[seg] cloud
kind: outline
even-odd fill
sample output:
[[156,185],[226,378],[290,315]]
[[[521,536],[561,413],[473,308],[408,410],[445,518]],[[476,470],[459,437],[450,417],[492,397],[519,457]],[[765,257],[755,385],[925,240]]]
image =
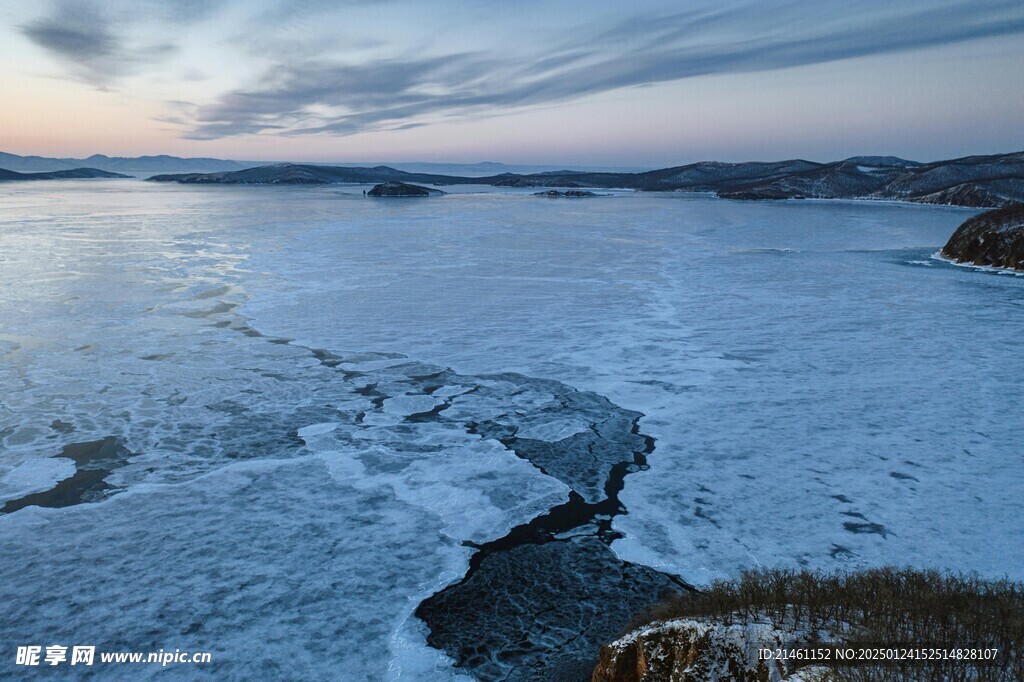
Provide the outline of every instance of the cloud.
[[759,3],[725,9],[701,10],[620,19],[558,44],[526,49],[520,54],[477,51],[425,57],[377,58],[353,64],[316,57],[282,60],[252,87],[230,91],[209,105],[193,108],[186,138],[214,139],[235,135],[272,132],[278,135],[330,134],[347,135],[368,131],[418,126],[438,117],[479,115],[568,101],[617,89],[674,81],[703,75],[765,71],[955,43],[981,38],[1024,32],[1024,6],[1017,1],[926,3],[922,6],[895,4],[857,13],[836,0],[802,0],[785,3]]
[[23,35],[61,60],[77,78],[99,86],[105,86],[124,76],[136,73],[145,67],[168,59],[179,51],[171,40],[132,40],[127,37],[137,34],[139,25],[149,22],[162,26],[161,36],[167,33],[165,26],[193,22],[205,16],[218,4],[204,0],[182,0],[170,3],[69,1],[65,0],[54,5],[52,12],[21,27]]
[[24,28],[24,33],[36,43],[62,56],[72,59],[81,59],[104,58],[115,52],[117,48],[116,41],[96,14],[84,7],[76,9],[65,4],[55,15],[36,21]]

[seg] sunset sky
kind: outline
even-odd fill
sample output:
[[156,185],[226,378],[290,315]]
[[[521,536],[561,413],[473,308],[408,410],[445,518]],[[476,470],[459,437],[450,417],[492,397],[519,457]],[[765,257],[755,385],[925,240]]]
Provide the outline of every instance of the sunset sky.
[[627,2],[532,0],[503,3],[461,1],[192,0],[155,2],[15,1],[0,3],[0,152],[57,156],[166,154],[264,160],[353,161],[475,161],[659,167],[706,159],[744,160],[800,157],[824,161],[859,154],[893,154],[920,160],[1024,150],[1024,2],[975,0],[700,2],[690,0]]

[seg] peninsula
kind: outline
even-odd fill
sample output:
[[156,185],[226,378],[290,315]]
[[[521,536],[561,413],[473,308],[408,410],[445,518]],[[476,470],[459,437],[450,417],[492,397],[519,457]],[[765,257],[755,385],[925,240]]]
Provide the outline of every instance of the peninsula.
[[81,179],[104,178],[128,178],[132,176],[91,168],[81,168],[66,170],[46,172],[22,173],[0,168],[0,182],[13,181],[47,180],[60,179]]

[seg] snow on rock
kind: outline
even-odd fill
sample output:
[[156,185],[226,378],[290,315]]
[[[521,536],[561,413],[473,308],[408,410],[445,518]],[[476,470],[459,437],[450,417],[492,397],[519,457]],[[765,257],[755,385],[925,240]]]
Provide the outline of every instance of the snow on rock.
[[781,630],[766,620],[741,624],[726,625],[699,619],[678,619],[641,628],[602,648],[599,663],[592,676],[592,682],[723,682],[727,681],[774,682],[825,682],[828,670],[819,667],[807,668],[795,671],[780,661],[765,662],[759,660],[759,649],[785,648],[794,645],[794,633]]

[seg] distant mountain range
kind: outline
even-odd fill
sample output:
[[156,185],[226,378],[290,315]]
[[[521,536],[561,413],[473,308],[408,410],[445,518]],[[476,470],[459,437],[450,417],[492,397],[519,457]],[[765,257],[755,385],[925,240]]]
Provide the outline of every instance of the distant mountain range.
[[395,181],[450,185],[455,184],[490,184],[494,176],[481,178],[405,172],[386,166],[364,167],[323,166],[300,164],[275,164],[236,171],[213,173],[166,174],[150,177],[151,182],[176,182],[184,184],[248,184],[259,185],[270,184],[281,185],[373,184]]
[[70,158],[54,158],[35,156],[21,156],[0,152],[0,169],[22,172],[43,172],[89,168],[131,175],[149,175],[161,173],[213,172],[239,170],[259,164],[258,162],[241,162],[209,158],[182,158],[166,155],[134,157],[110,157],[99,154],[82,159]]
[[65,179],[117,178],[127,178],[131,176],[91,168],[79,168],[49,172],[21,173],[0,168],[0,182],[11,181],[19,181]]
[[[542,166],[509,166],[489,162],[478,164],[407,163],[402,170],[386,165],[361,166],[250,162],[205,158],[182,158],[164,155],[129,158],[95,155],[85,159],[53,158],[0,154],[0,180],[137,175],[155,181],[197,184],[372,184],[398,182],[440,185],[478,184],[513,187],[621,188],[648,191],[712,192],[724,199],[751,200],[818,198],[829,199],[876,199],[974,207],[998,207],[1024,200],[1024,152],[922,163],[889,156],[858,156],[836,162],[822,163],[798,159],[774,162],[705,162],[641,172],[550,169]],[[537,172],[510,172],[523,168]]]
[[[253,161],[240,161],[211,158],[183,158],[165,155],[133,157],[110,157],[99,154],[84,158],[56,158],[36,156],[21,156],[0,152],[0,168],[20,172],[44,172],[75,169],[85,167],[145,177],[157,174],[180,173],[208,173],[236,171],[259,166],[277,165],[281,162]],[[407,172],[430,174],[443,174],[474,177],[508,173],[572,172],[561,167],[537,165],[510,165],[493,162],[485,162],[468,164],[460,163],[407,162],[391,164]],[[339,163],[326,165],[344,167],[374,167],[382,164]],[[614,169],[606,167],[580,170],[605,171]],[[639,167],[613,170],[639,171]]]
[[485,177],[507,173],[520,174],[555,174],[577,172],[641,172],[648,169],[644,167],[615,167],[607,166],[597,167],[559,166],[528,164],[507,164],[496,162],[458,163],[426,162],[375,162],[365,163],[312,164],[346,167],[374,167],[383,165],[410,173],[450,175],[472,177]]
[[395,181],[439,185],[483,184],[496,186],[625,188],[646,191],[714,192],[718,197],[734,199],[800,199],[804,198],[893,200],[973,207],[997,207],[1024,200],[1024,152],[1006,154],[968,157],[924,164],[895,157],[861,156],[830,163],[795,160],[739,163],[707,162],[643,172],[608,172],[558,171],[528,174],[504,173],[481,177],[406,172],[387,166],[364,167],[324,166],[305,164],[275,164],[240,170],[209,173],[165,174],[152,177],[152,181],[191,184],[360,184]]

